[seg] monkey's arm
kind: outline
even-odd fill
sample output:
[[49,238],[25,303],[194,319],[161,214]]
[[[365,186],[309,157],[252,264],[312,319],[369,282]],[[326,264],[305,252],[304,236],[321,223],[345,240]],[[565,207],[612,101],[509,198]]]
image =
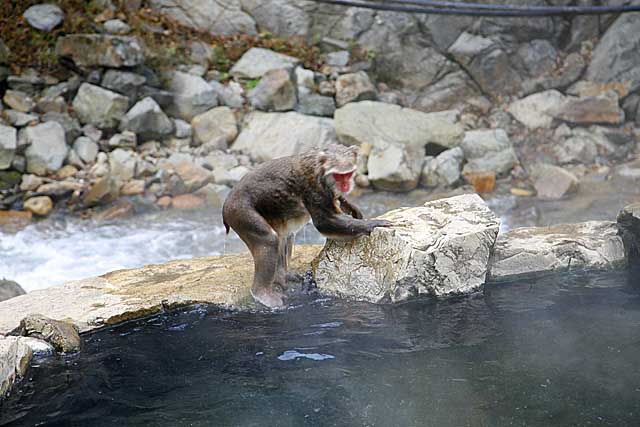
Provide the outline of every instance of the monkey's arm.
[[370,235],[374,228],[379,227],[388,227],[392,225],[389,221],[383,220],[366,220],[353,218],[343,215],[337,215],[324,211],[311,212],[312,221],[317,230],[326,237],[331,239],[345,241],[353,240],[357,237],[364,235]]
[[344,196],[340,195],[338,199],[339,200],[341,209],[354,218],[359,219],[363,219],[364,217],[360,209],[356,206],[347,200]]

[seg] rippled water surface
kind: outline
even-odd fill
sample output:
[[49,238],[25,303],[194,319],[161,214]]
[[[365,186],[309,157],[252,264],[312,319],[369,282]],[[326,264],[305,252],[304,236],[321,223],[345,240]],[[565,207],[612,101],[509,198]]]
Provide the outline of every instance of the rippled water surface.
[[84,336],[84,350],[77,355],[40,362],[0,408],[0,425],[93,426],[571,426],[638,426],[640,412],[640,278],[638,271],[563,277],[490,286],[483,293],[455,299],[418,301],[393,307],[325,300],[303,295],[295,306],[283,312],[238,314],[221,312],[209,307],[195,307],[125,324]]

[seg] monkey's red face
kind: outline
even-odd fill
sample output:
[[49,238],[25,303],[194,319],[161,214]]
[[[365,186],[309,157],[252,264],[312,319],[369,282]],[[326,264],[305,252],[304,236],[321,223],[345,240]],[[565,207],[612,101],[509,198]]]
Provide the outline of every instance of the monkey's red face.
[[355,171],[351,171],[346,173],[332,173],[331,175],[335,181],[337,190],[344,194],[350,193],[353,189]]

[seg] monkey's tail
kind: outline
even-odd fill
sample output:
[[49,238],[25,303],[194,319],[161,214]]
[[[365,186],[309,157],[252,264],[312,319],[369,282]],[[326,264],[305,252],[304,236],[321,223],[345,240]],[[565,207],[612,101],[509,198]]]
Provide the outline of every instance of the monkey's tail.
[[230,227],[229,226],[223,218],[223,224],[226,230],[226,234],[228,235],[230,230]]

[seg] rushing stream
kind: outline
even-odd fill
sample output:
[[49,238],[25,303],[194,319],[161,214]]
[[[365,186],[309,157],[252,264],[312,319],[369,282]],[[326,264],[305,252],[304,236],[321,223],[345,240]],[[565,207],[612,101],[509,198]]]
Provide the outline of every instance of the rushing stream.
[[366,426],[637,426],[640,418],[640,275],[623,271],[486,286],[484,293],[452,299],[416,301],[402,305],[382,306],[305,297],[294,307],[280,313],[225,313],[209,307],[193,307],[117,326],[84,336],[84,350],[76,355],[41,361],[29,370],[29,375],[0,406],[0,425],[23,426]]
[[[69,216],[47,218],[16,233],[4,232],[0,229],[0,277],[17,281],[28,291],[60,284],[66,281],[99,275],[117,269],[137,267],[147,264],[164,262],[174,259],[213,255],[244,250],[244,246],[233,233],[225,239],[219,209],[202,212],[158,211],[135,216],[131,218],[98,223]],[[605,181],[596,181],[583,184],[579,195],[567,201],[541,202],[531,198],[517,198],[509,194],[496,194],[487,198],[490,207],[502,217],[502,230],[520,226],[548,225],[556,223],[582,221],[593,219],[614,220],[619,210],[626,204],[640,199],[640,190],[636,184]],[[368,216],[374,216],[396,207],[420,205],[433,196],[423,191],[416,191],[406,194],[370,193],[354,199]],[[319,243],[323,240],[310,223],[297,236],[297,243]]]

